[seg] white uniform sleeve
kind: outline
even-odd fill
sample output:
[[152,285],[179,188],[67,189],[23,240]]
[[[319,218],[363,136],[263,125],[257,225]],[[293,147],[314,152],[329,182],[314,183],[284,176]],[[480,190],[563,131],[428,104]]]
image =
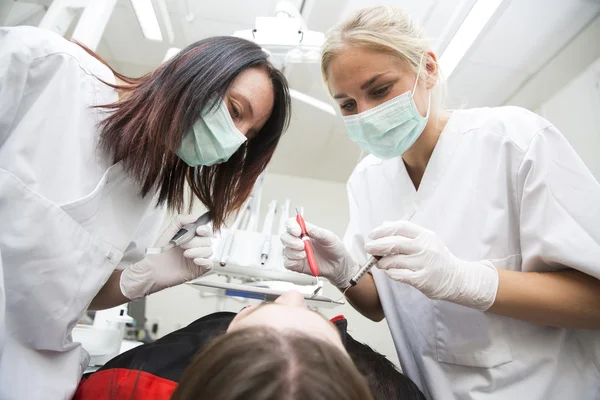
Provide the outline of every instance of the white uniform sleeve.
[[[27,54],[19,53],[10,42],[9,36],[9,32],[5,29],[0,28],[0,148],[4,145],[10,134],[23,94],[31,60]],[[0,357],[2,357],[5,332],[5,321],[6,303],[2,256],[0,250]]]
[[116,268],[118,270],[122,270],[133,264],[142,260],[145,256],[146,249],[153,246],[158,236],[160,227],[162,226],[166,213],[165,207],[161,206],[159,207],[150,207],[143,219],[132,241],[125,250],[122,260]]
[[555,127],[551,126],[535,134],[519,168],[517,187],[521,189],[520,196],[520,237],[523,262],[523,271],[551,271],[572,268],[600,279],[600,185],[567,141]]
[[9,30],[5,28],[0,28],[0,148],[4,143],[10,134],[23,94],[28,74],[29,66],[31,62],[31,57],[25,52],[19,52],[17,48],[12,44]]
[[360,227],[359,210],[357,203],[352,193],[351,186],[349,183],[348,185],[347,191],[349,204],[349,222],[343,240],[346,248],[354,260],[360,264],[366,263],[367,257],[364,248],[365,245],[364,236],[361,231]]
[[6,307],[6,294],[4,280],[3,264],[2,259],[2,254],[0,250],[0,358],[2,358],[6,327],[5,321]]

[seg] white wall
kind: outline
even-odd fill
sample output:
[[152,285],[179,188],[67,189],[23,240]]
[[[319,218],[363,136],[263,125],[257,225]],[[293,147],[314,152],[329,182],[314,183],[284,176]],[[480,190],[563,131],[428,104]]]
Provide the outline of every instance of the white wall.
[[600,24],[600,15],[592,21],[529,80],[505,103],[525,107],[543,116],[555,125],[568,140],[598,180],[600,180],[600,114]]
[[345,183],[326,181],[283,175],[266,173],[262,193],[261,221],[264,217],[269,201],[276,200],[280,204],[287,199],[291,200],[290,216],[295,216],[294,207],[304,207],[304,216],[307,221],[328,229],[340,236],[344,234],[348,220],[348,209],[346,189]]
[[[263,187],[260,223],[261,228],[267,205],[272,200],[283,201],[290,198],[292,208],[303,206],[306,220],[330,230],[340,236],[345,232],[348,216],[346,186],[342,183],[272,174],[266,174]],[[220,310],[237,312],[247,304],[256,304],[256,301],[241,301],[230,298],[220,299],[213,297],[202,297],[196,289],[183,285],[154,294],[147,299],[146,312],[149,324],[159,322],[159,336],[162,336],[191,322],[200,317]],[[368,320],[352,309],[349,304],[335,308],[318,310],[328,317],[342,314],[349,320],[349,333],[358,340],[368,344],[398,365],[398,360],[388,327],[386,322],[375,323]],[[339,299],[340,293],[328,283],[324,290],[324,294],[333,299]]]
[[556,126],[568,140],[598,180],[600,180],[600,57],[581,73],[573,79],[565,86],[544,102],[541,105],[537,111]]

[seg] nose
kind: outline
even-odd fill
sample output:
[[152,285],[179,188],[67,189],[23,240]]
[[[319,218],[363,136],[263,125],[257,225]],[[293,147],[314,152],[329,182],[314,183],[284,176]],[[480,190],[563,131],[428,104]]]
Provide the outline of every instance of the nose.
[[369,110],[383,103],[383,101],[379,99],[361,99],[359,102],[358,100],[356,105],[357,111],[357,113],[361,113]]
[[296,307],[306,307],[303,295],[297,291],[293,290],[290,290],[281,295],[280,297],[275,300],[275,303]]
[[251,121],[244,120],[242,121],[234,120],[234,124],[237,129],[245,136],[248,137],[248,133],[249,135],[251,128],[252,130],[252,125]]

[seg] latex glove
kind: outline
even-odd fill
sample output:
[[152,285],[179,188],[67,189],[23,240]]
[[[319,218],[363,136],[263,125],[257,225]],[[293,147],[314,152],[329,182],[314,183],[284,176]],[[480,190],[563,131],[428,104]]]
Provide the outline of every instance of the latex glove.
[[485,311],[494,303],[498,287],[498,270],[488,261],[470,262],[458,259],[447,249],[435,233],[410,222],[403,221],[385,223],[371,232],[370,238],[374,240],[365,246],[365,251],[373,255],[384,256],[377,264],[378,268],[384,270],[391,279],[409,284],[419,290],[431,299],[445,300],[480,310]]
[[[319,275],[329,280],[333,285],[342,290],[349,286],[349,281],[357,271],[359,267],[347,251],[342,241],[334,233],[306,222],[307,233],[311,240],[319,268]],[[283,253],[284,257],[284,265],[286,269],[306,274],[311,275],[310,269],[306,260],[306,254],[304,250],[304,244],[300,237],[301,229],[295,218],[291,218],[286,221],[286,232],[280,237],[284,247]]]
[[[199,226],[196,232],[196,236],[188,242],[160,254],[148,255],[141,261],[126,268],[123,272],[120,279],[120,287],[123,295],[132,300],[138,299],[166,288],[184,283],[199,277],[211,269],[212,263],[210,259],[213,253],[211,245],[212,230],[207,226]],[[162,247],[167,245],[175,234],[185,225],[196,221],[197,217],[190,215],[179,215],[163,232],[153,247]]]

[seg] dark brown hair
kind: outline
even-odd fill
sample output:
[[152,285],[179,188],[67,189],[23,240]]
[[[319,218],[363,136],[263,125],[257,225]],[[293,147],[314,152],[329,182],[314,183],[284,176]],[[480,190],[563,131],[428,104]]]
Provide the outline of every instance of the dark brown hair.
[[279,331],[262,327],[252,327],[229,333],[218,337],[200,353],[185,371],[176,390],[172,396],[172,400],[196,400],[200,399],[223,400],[359,400],[371,400],[372,397],[365,379],[358,371],[349,357],[333,345],[325,341],[292,331]]
[[[112,87],[126,92],[126,96],[116,103],[98,106],[114,111],[100,123],[100,148],[116,162],[122,161],[125,169],[140,185],[140,194],[144,196],[158,193],[158,204],[166,203],[170,210],[181,212],[184,204],[184,192],[186,180],[190,187],[190,209],[195,195],[212,214],[213,226],[218,229],[230,213],[240,208],[249,195],[255,182],[270,161],[281,136],[289,122],[291,104],[286,79],[267,59],[267,55],[258,45],[243,39],[232,37],[212,37],[197,42],[184,49],[176,56],[147,75],[135,79],[124,76],[111,69],[114,75],[127,85],[105,83]],[[225,163],[212,166],[190,167],[175,154],[184,135],[200,117],[204,108],[216,106],[219,97],[223,98],[233,81],[243,71],[252,67],[263,69],[269,76],[274,91],[274,104],[272,112],[264,127]],[[103,60],[83,45],[85,50],[108,66]]]

